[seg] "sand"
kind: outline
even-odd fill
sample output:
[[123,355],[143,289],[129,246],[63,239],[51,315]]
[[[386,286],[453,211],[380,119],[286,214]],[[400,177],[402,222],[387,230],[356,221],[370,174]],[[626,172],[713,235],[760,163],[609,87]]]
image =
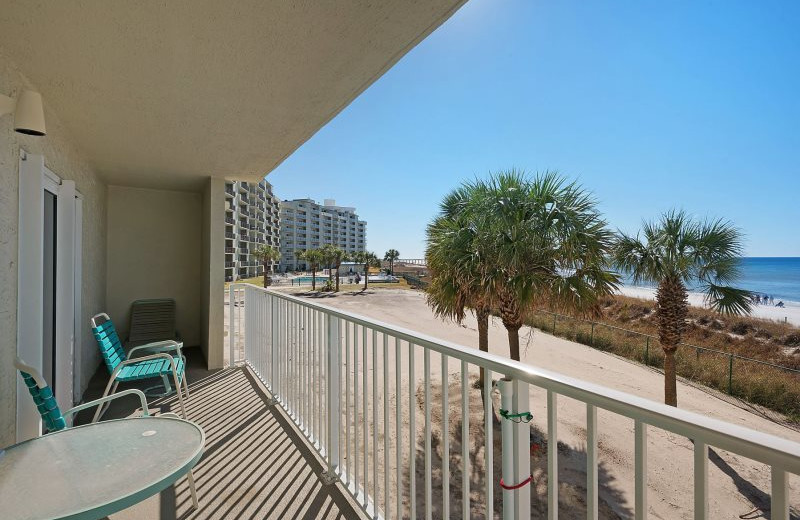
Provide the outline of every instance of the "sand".
[[[800,326],[800,305],[796,302],[784,302],[787,306],[782,308],[768,305],[753,305],[751,312],[751,316],[755,318],[759,318],[789,323],[796,326]],[[626,286],[622,286],[618,291],[621,295],[645,299],[654,300],[656,290],[653,288]],[[704,296],[700,293],[689,293],[689,301],[690,305],[700,307],[706,307],[704,300]]]
[[[522,329],[523,362],[657,401],[663,400],[663,377],[660,372],[579,344],[527,329]],[[405,290],[378,289],[312,298],[318,302],[471,347],[477,343],[476,322],[470,315],[462,326],[437,320],[426,306],[423,293]],[[692,444],[688,439],[650,427],[648,439],[649,463],[649,518],[692,519]],[[709,486],[709,518],[769,517],[770,476],[767,466],[717,449],[711,455]],[[598,411],[601,488],[600,498],[602,518],[632,518],[634,485],[633,421],[609,412]],[[559,401],[559,445],[562,518],[584,518],[585,444],[585,404],[562,397]],[[679,407],[800,442],[800,429],[762,413],[754,407],[711,390],[680,381],[678,391]],[[399,437],[393,426],[396,401],[395,385],[399,382],[401,408],[408,411],[408,363],[402,359],[401,374],[396,374],[393,342],[388,350],[390,391],[375,410],[382,415],[386,407],[390,426],[379,426],[378,472],[382,474],[383,434],[389,435],[390,455],[398,442],[404,447],[402,468],[408,468],[408,432],[401,430]],[[460,517],[460,365],[450,360],[447,369],[450,390],[451,476],[452,518]],[[473,513],[482,517],[482,487],[486,477],[483,465],[483,408],[479,390],[470,390],[470,447]],[[441,425],[441,405],[441,362],[438,355],[431,355],[433,438],[433,486],[434,516],[441,513]],[[420,350],[413,375],[416,383],[417,491],[421,492],[424,476],[421,454],[424,400],[422,396],[423,364]],[[532,387],[532,439],[544,446],[546,427],[546,392]],[[543,512],[546,464],[544,454],[532,456],[535,480],[533,512]],[[507,335],[498,319],[490,323],[490,351],[507,356]],[[790,497],[795,519],[800,507],[800,478],[791,475]],[[370,339],[369,357],[379,371],[383,363],[381,341],[373,359]],[[390,457],[390,490],[394,488],[394,466]],[[499,425],[495,431],[495,452],[499,455]],[[362,368],[350,371],[350,377],[362,378]],[[495,455],[495,474],[500,461]],[[476,378],[478,371],[471,371],[470,377]],[[373,370],[368,370],[371,387]],[[402,477],[407,486],[408,473]],[[377,381],[379,391],[383,375]],[[403,429],[409,426],[404,418]]]

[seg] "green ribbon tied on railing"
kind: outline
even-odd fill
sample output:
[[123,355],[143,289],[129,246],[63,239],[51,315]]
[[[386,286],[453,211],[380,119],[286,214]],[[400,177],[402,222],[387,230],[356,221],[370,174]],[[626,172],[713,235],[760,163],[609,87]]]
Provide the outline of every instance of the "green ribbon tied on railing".
[[534,418],[531,412],[512,413],[508,410],[500,409],[499,412],[500,416],[505,419],[517,423],[526,423],[530,422]]

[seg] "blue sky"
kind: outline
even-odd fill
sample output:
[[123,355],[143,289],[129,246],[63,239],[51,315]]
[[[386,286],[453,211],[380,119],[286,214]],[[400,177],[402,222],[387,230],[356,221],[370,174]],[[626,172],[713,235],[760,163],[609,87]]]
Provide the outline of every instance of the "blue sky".
[[368,248],[381,255],[393,246],[406,258],[423,256],[425,226],[436,212],[441,197],[464,180],[514,166],[530,172],[557,170],[592,190],[612,227],[634,232],[642,220],[676,206],[696,215],[729,218],[745,232],[748,256],[800,256],[800,41],[800,2],[796,1],[558,1],[472,0],[410,53],[267,177],[281,198],[335,198],[340,205],[355,206],[367,222]]

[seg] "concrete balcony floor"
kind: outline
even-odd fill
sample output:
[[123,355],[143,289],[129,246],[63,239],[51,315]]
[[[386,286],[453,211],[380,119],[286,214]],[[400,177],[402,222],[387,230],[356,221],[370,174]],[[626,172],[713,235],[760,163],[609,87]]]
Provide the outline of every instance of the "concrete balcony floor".
[[[278,407],[270,407],[261,385],[248,370],[243,368],[209,371],[204,368],[204,360],[197,349],[187,349],[190,397],[186,404],[188,418],[203,427],[206,435],[205,453],[193,471],[200,507],[192,511],[189,489],[185,478],[144,502],[113,515],[110,519],[239,519],[284,518],[325,519],[332,518],[366,518],[365,514],[344,492],[339,484],[326,486],[320,481],[323,465],[304,437],[300,435]],[[139,415],[133,398],[117,400],[104,416],[103,420]],[[93,377],[85,396],[86,401],[100,396],[108,380],[108,371],[103,365]],[[175,395],[162,399],[147,399],[151,413],[181,412]],[[76,422],[83,423],[91,421],[91,414],[83,412]],[[155,383],[140,384],[141,389]]]

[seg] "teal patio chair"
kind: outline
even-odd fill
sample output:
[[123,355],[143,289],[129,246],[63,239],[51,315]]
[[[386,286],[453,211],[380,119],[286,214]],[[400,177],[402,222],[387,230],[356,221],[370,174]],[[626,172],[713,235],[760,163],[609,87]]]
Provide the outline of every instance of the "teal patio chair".
[[[139,389],[129,389],[81,404],[67,410],[62,413],[50,387],[38,371],[25,363],[19,357],[15,357],[14,365],[20,373],[30,393],[42,419],[46,430],[45,434],[56,432],[67,428],[67,418],[82,410],[94,407],[101,407],[115,399],[131,395],[135,395],[139,398],[142,410],[141,418],[150,416],[145,394]],[[187,476],[194,507],[198,508],[198,504],[192,471],[190,469]],[[160,414],[178,419],[177,415],[172,413]],[[96,417],[92,422],[97,422]]]
[[[106,313],[100,313],[91,318],[92,330],[110,375],[103,397],[115,393],[119,383],[158,378],[162,381],[165,392],[157,397],[171,395],[170,374],[174,382],[183,418],[186,418],[183,396],[189,397],[188,385],[184,376],[186,361],[181,351],[182,343],[169,340],[134,347],[126,354],[112,321]],[[97,410],[94,420],[98,420],[108,407],[102,407]],[[136,352],[151,354],[133,358]],[[148,392],[157,387],[152,387],[144,391]],[[168,352],[175,352],[174,356]]]

